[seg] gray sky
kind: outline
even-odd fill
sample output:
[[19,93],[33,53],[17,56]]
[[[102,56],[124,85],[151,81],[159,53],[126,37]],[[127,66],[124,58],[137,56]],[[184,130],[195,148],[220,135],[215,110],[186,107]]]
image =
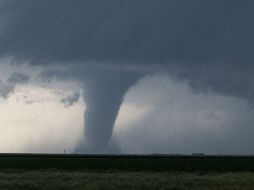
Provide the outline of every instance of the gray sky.
[[[251,136],[254,132],[252,124],[254,85],[254,0],[248,0],[194,0],[157,0],[124,1],[112,0],[107,1],[91,0],[0,0],[0,66],[2,74],[0,81],[0,92],[3,104],[18,96],[22,88],[39,90],[38,86],[44,89],[61,89],[51,94],[54,104],[61,105],[64,112],[81,105],[85,111],[85,115],[78,113],[84,125],[84,137],[80,140],[72,140],[72,149],[78,152],[121,152],[150,153],[154,152],[169,153],[189,153],[199,151],[213,153],[220,150],[226,153],[253,153]],[[34,149],[14,149],[20,151],[56,151],[62,142],[60,139],[53,150],[47,149],[47,145],[34,147]],[[43,96],[37,100],[29,100],[31,105],[53,103]],[[11,138],[15,139],[22,129],[16,129]],[[133,117],[132,112],[143,115]],[[2,128],[9,125],[0,124]]]

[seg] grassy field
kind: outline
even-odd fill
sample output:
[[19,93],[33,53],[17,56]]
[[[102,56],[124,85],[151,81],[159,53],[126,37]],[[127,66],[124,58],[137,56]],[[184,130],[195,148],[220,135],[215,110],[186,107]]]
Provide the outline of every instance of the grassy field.
[[0,172],[0,190],[11,189],[11,190],[20,189],[29,190],[40,189],[44,190],[83,189],[101,189],[110,190],[119,189],[123,190],[128,189],[141,189],[148,190],[157,189],[155,190],[164,189],[173,189],[190,190],[194,189],[201,190],[226,190],[224,189],[233,190],[254,190],[254,174],[246,172],[242,173],[237,172],[235,173],[212,173],[168,172],[113,172],[77,171],[43,170],[45,171],[4,171]]
[[164,171],[191,172],[201,171],[206,172],[220,172],[253,171],[254,173],[254,157],[248,156],[236,157],[238,156],[134,156],[130,155],[125,156],[87,155],[52,155],[30,154],[25,155],[23,154],[0,154],[0,169],[12,169],[35,170],[46,169],[77,170],[116,171],[153,171],[160,172]]
[[254,157],[226,157],[214,156],[210,157],[198,156],[175,156],[171,157],[165,156],[106,156],[46,155],[12,155],[0,154],[0,189],[50,189],[110,189],[190,189],[215,190],[235,189],[239,190],[254,189]]

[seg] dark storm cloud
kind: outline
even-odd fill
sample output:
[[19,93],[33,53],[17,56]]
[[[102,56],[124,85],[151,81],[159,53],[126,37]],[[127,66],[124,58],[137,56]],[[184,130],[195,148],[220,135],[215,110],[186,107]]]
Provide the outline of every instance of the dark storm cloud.
[[222,61],[244,64],[253,63],[253,15],[254,2],[250,0],[215,1],[201,0],[192,1],[182,0],[165,1],[161,0],[121,1],[111,0],[107,1],[91,0],[84,1],[80,0],[71,1],[67,0],[28,0],[24,1],[12,0],[3,2],[1,12],[5,12],[7,23],[1,38],[1,54],[30,60],[57,61],[78,61],[82,62],[87,61],[115,62],[117,64],[127,64],[124,62],[130,62],[134,64],[148,62],[156,64],[161,64],[167,62],[177,62],[181,64],[197,65],[212,61],[220,65]]
[[12,83],[19,84],[28,82],[29,78],[27,75],[20,73],[13,73],[7,80],[8,83]]
[[[92,97],[87,115],[97,112],[91,115],[103,115],[100,123],[110,127],[100,128],[109,131],[108,139],[125,92],[142,76],[148,73],[159,72],[168,73],[188,82],[197,91],[212,91],[234,96],[245,98],[251,102],[253,101],[254,87],[253,78],[254,68],[254,0],[197,0],[193,1],[187,0],[125,0],[121,1],[115,0],[102,1],[98,0],[14,0],[1,0],[0,5],[1,23],[0,28],[0,57],[11,58],[17,63],[22,62],[29,62],[34,65],[46,65],[60,71],[54,72],[62,77],[77,77],[80,81],[88,83],[84,88],[87,98]],[[114,107],[114,110],[101,110],[97,102],[103,102],[104,106]],[[86,125],[86,129],[90,125],[95,125],[97,118],[93,116]],[[100,95],[92,96],[96,90]]]
[[67,107],[74,105],[75,103],[79,101],[80,97],[80,94],[77,92],[67,97],[62,99],[61,102],[62,103]]
[[14,90],[16,85],[21,84],[27,83],[29,81],[29,77],[26,75],[22,73],[15,73],[11,74],[7,80],[8,81],[1,81],[0,79],[0,96],[6,99]]
[[0,81],[0,97],[4,98],[4,99],[8,98],[9,94],[13,92],[14,88],[14,87],[15,86],[6,84],[2,81]]
[[[215,1],[201,0],[194,1],[180,0],[166,1],[162,0],[156,1],[149,0],[133,1],[118,1],[114,0],[106,1],[90,0],[84,1],[56,0],[52,1],[30,0],[22,1],[12,0],[10,1],[2,1],[1,8],[6,23],[1,36],[0,51],[1,56],[10,56],[17,60],[29,61],[34,64],[48,64],[54,62],[62,63],[75,62],[81,65],[91,63],[105,67],[112,65],[122,67],[139,65],[152,70],[167,70],[176,72],[180,77],[190,80],[193,86],[200,88],[210,86],[219,91],[238,94],[233,91],[241,91],[240,96],[249,96],[254,93],[252,88],[249,93],[252,79],[254,55],[254,24],[254,2],[250,0]],[[217,88],[218,84],[223,87]]]

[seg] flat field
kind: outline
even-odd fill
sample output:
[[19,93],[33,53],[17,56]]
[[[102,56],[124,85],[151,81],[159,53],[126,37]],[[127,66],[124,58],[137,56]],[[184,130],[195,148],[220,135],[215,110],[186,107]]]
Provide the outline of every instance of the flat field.
[[8,154],[0,154],[0,189],[46,189],[50,190],[71,189],[148,189],[199,189],[206,190],[235,189],[239,190],[254,189],[254,157],[248,156],[241,157],[233,156],[139,156],[132,156],[80,155],[38,155],[16,154],[12,155]]
[[17,189],[32,190],[36,189],[49,190],[78,189],[76,190],[85,189],[98,189],[113,190],[122,189],[120,190],[139,189],[150,190],[154,189],[158,190],[162,189],[197,190],[195,189],[210,190],[254,190],[254,174],[246,172],[226,173],[205,173],[175,172],[148,172],[144,171],[134,172],[107,172],[85,171],[61,171],[57,170],[29,171],[15,171],[4,171],[0,172],[0,190],[10,189],[13,190]]

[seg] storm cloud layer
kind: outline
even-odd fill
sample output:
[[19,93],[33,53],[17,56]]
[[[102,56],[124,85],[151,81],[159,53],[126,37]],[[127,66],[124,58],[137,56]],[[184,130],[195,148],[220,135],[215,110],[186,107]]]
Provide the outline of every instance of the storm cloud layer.
[[14,64],[27,63],[37,66],[47,66],[48,74],[52,73],[63,78],[72,78],[79,81],[84,90],[84,98],[87,104],[86,119],[86,137],[89,151],[103,151],[111,136],[114,123],[124,96],[128,89],[143,76],[154,73],[168,74],[180,80],[184,80],[197,92],[209,92],[225,94],[230,96],[242,98],[253,104],[254,86],[254,35],[254,0],[234,0],[230,1],[224,0],[198,0],[194,1],[184,0],[143,0],[137,1],[131,0],[125,1],[111,0],[107,1],[93,0],[53,0],[0,0],[0,57],[12,60]]
[[162,64],[166,62],[178,62],[178,64],[188,64],[194,66],[213,61],[219,65],[221,61],[247,64],[253,61],[253,1],[249,0],[237,1],[210,1],[206,0],[190,1],[185,0],[177,1],[154,1],[150,0],[134,1],[118,1],[114,0],[106,1],[91,0],[83,1],[56,0],[52,1],[30,0],[22,1],[12,0],[10,1],[2,1],[1,11],[6,15],[6,21],[1,40],[1,54],[32,61],[36,65],[39,60],[61,62],[82,62],[83,65],[85,61],[109,62],[117,64],[127,64],[147,63]]

